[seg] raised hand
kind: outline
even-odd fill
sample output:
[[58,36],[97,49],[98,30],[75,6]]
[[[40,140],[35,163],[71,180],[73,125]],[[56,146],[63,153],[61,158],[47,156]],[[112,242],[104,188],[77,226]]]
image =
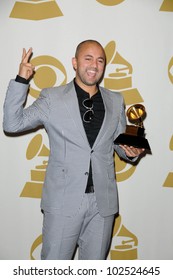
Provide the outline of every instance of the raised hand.
[[26,52],[26,50],[27,49],[23,48],[23,51],[21,63],[20,63],[18,75],[26,79],[27,80],[32,76],[34,72],[34,68],[35,68],[29,61],[30,58],[32,53],[32,48],[28,48],[30,49]]

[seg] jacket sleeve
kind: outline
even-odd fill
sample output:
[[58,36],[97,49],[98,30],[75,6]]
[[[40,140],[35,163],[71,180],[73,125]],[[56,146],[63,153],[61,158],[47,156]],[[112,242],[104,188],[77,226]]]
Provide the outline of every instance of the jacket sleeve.
[[27,96],[29,85],[24,84],[11,80],[8,87],[4,103],[3,128],[5,132],[15,133],[24,131],[32,129],[44,124],[47,120],[49,116],[50,103],[49,99],[49,95],[46,90],[46,89],[41,92],[40,96],[37,100],[33,102],[34,103],[25,109],[24,106]]

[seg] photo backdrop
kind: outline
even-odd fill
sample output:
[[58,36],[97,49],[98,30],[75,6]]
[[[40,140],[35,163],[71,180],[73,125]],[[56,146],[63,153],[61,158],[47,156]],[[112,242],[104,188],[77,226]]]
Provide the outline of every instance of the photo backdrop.
[[[0,4],[0,96],[1,108],[0,112],[1,126],[3,117],[3,104],[9,80],[14,79],[17,74],[23,48],[33,47],[32,63],[36,66],[36,73],[31,84],[26,106],[32,103],[39,95],[42,88],[65,84],[73,79],[75,74],[72,67],[71,61],[78,43],[87,39],[97,39],[105,49],[107,57],[107,66],[104,78],[101,85],[114,91],[121,91],[127,107],[139,102],[145,106],[147,113],[144,123],[146,135],[151,147],[152,153],[147,155],[135,166],[126,163],[115,157],[120,206],[120,212],[114,228],[112,244],[108,258],[112,260],[155,259],[173,259],[173,127],[172,123],[173,115],[173,0],[167,0],[42,0],[24,1],[2,0]],[[40,200],[47,162],[49,154],[49,145],[46,133],[42,130],[27,134],[12,136],[6,135],[1,128],[0,135],[1,139],[0,146],[1,153],[0,200],[1,225],[0,236],[0,260],[40,259],[40,253],[42,238],[42,215],[40,209]]]

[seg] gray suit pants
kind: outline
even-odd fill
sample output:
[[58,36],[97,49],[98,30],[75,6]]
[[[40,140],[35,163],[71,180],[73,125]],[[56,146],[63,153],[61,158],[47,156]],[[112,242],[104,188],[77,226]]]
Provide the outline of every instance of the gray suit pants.
[[102,260],[106,259],[111,240],[112,233],[112,229],[115,215],[113,215],[106,217],[101,217],[98,211],[95,195],[94,193],[85,193],[80,207],[75,215],[70,217],[64,217],[61,212],[61,210],[51,211],[44,211],[43,228],[43,243],[41,255],[41,259],[48,260],[72,260],[77,244],[79,246],[78,253],[78,259],[83,260]]

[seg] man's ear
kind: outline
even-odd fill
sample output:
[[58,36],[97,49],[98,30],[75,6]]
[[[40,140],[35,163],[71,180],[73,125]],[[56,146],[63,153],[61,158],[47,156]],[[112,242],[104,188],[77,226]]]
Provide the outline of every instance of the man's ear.
[[73,57],[72,60],[73,69],[76,70],[77,68],[77,61],[75,57]]

